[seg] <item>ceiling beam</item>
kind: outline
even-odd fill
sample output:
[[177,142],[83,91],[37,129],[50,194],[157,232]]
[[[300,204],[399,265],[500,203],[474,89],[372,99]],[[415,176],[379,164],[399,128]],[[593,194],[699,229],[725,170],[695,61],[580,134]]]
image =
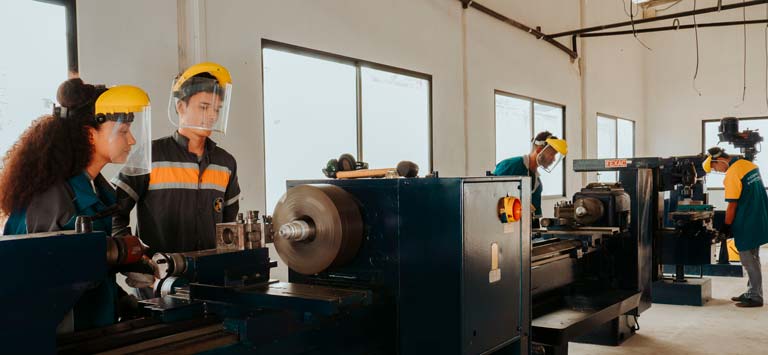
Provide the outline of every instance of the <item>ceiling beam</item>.
[[605,32],[585,33],[578,36],[583,38],[592,37],[612,36],[621,35],[629,35],[637,33],[642,33],[666,31],[679,30],[684,29],[714,27],[760,24],[768,23],[768,19],[761,19],[757,20],[735,21],[704,23],[700,23],[696,25],[690,24],[686,25],[668,26],[638,29],[634,30],[628,30]]
[[569,55],[572,61],[578,58],[578,54],[563,44],[541,32],[539,28],[533,28],[505,16],[489,8],[482,5],[476,1],[470,0],[459,0],[465,9],[471,7],[490,16],[528,33],[539,39],[543,40],[547,42]]
[[594,32],[612,28],[622,27],[658,21],[662,20],[678,18],[720,11],[723,10],[728,10],[764,4],[768,4],[768,0],[753,0],[749,1],[705,8],[664,15],[646,19],[641,19],[591,27],[552,34],[546,37],[553,38],[575,35],[580,35],[584,33]]

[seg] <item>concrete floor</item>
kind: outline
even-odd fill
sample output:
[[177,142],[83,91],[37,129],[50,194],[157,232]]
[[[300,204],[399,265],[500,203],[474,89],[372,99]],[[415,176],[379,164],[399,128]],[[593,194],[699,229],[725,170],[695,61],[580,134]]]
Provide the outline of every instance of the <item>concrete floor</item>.
[[[641,328],[635,335],[618,347],[601,346],[571,343],[569,349],[570,354],[719,354],[768,354],[768,305],[760,308],[736,308],[730,297],[739,295],[745,291],[747,281],[746,272],[744,278],[712,277],[712,299],[703,307],[678,306],[655,304],[638,318]],[[761,251],[764,290],[768,291],[768,245],[764,245]]]

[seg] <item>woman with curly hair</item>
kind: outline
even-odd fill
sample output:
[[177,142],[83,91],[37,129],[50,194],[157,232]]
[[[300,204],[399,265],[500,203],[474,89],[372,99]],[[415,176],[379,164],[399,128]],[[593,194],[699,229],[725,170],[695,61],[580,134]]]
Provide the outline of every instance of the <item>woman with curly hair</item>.
[[[75,217],[80,216],[94,216],[93,229],[111,234],[112,217],[108,212],[115,209],[115,190],[100,173],[107,163],[123,164],[123,173],[148,173],[149,151],[148,118],[149,98],[143,90],[132,86],[118,86],[108,89],[103,86],[85,84],[79,77],[65,81],[58,87],[57,100],[61,106],[55,106],[52,114],[41,117],[32,124],[9,151],[4,160],[4,167],[0,173],[0,214],[8,218],[3,235],[12,235],[75,229]],[[73,310],[74,320],[68,328],[76,330],[112,324],[114,320],[114,302],[117,292],[114,273],[108,279],[84,293]]]
[[[57,98],[61,106],[55,108],[53,114],[41,117],[28,128],[7,154],[4,161],[5,167],[0,175],[0,212],[9,217],[4,230],[5,235],[55,231],[74,229],[74,219],[80,215],[93,215],[115,204],[114,189],[99,172],[108,163],[124,164],[123,172],[132,171],[137,174],[148,173],[148,144],[134,145],[144,140],[146,123],[136,118],[149,107],[149,99],[141,89],[130,86],[116,86],[108,90],[103,86],[85,84],[79,77],[62,83],[58,89]],[[94,220],[94,229],[111,233],[111,217]]]

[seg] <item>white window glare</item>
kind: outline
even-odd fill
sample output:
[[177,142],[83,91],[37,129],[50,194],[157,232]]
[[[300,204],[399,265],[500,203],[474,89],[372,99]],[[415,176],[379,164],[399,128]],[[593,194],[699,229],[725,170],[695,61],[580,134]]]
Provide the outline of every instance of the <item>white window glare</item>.
[[[596,120],[597,128],[597,159],[625,158],[632,158],[635,154],[635,137],[634,122],[630,120],[600,115],[598,115]],[[616,182],[618,179],[618,172],[599,172],[597,175],[599,182]]]
[[267,196],[267,211],[270,213],[285,190],[285,180],[323,178],[322,169],[325,162],[344,153],[356,154],[356,70],[353,66],[266,48],[263,52],[265,155]]
[[[597,116],[597,158],[599,159],[616,158],[616,120],[611,118]],[[598,182],[615,182],[617,179],[617,174],[614,172],[598,172]]]
[[529,100],[496,94],[496,127],[495,131],[496,137],[496,162],[500,161],[509,157],[525,155],[530,152],[531,148],[532,116],[532,108]]
[[400,160],[411,160],[424,170],[428,169],[430,148],[429,105],[430,86],[428,80],[381,70],[364,67],[361,70],[362,124],[363,160],[373,167],[395,167]]
[[43,115],[51,112],[58,85],[67,78],[66,18],[64,6],[29,0],[2,0],[0,4],[0,30],[4,51],[0,58],[0,156],[5,156],[6,152],[18,139],[22,132],[28,128],[33,121]]
[[[548,131],[560,138],[564,138],[563,129],[563,123],[564,111],[563,107],[545,104],[534,103],[534,134],[544,131]],[[564,195],[563,186],[564,178],[565,164],[561,163],[550,173],[541,174],[541,180],[544,187],[542,193],[543,196],[560,196]]]
[[429,79],[373,67],[354,61],[316,55],[312,53],[268,47],[263,50],[266,189],[267,212],[270,213],[286,189],[286,180],[325,178],[322,171],[327,161],[348,153],[369,164],[370,168],[394,168],[400,160],[412,161],[419,165],[422,176],[431,169],[430,97],[431,85]]

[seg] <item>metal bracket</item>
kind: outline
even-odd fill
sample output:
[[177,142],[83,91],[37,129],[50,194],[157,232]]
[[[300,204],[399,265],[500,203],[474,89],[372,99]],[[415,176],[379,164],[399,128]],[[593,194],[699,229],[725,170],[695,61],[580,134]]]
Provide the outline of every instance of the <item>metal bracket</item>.
[[538,29],[533,28],[503,15],[473,0],[459,0],[465,9],[471,6],[473,8],[490,16],[528,33],[532,35],[538,39],[543,40],[551,44],[567,54],[568,54],[572,61],[578,58],[578,54],[553,38],[545,34]]

